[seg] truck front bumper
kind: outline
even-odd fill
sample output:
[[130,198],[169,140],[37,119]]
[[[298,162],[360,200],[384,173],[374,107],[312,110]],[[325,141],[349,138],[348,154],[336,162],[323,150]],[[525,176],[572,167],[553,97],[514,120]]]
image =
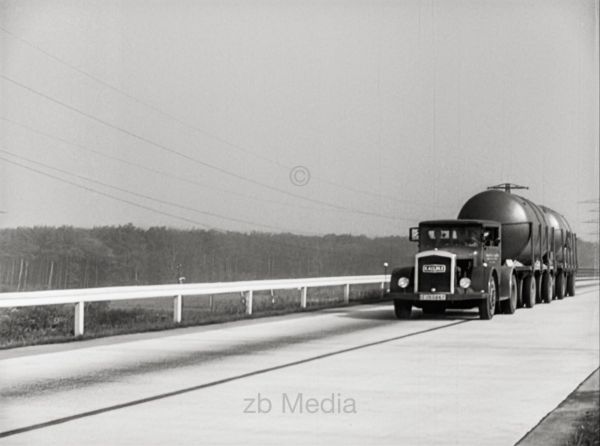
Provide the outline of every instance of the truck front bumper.
[[486,292],[472,292],[467,291],[465,292],[461,291],[454,293],[421,293],[405,292],[399,291],[401,292],[390,292],[386,294],[386,297],[396,300],[407,302],[411,302],[415,304],[426,302],[458,302],[478,300],[483,300],[488,298],[489,294]]

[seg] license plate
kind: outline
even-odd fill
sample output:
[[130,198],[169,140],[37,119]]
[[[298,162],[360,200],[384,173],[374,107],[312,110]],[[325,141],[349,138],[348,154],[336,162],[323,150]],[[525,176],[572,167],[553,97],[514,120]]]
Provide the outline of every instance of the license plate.
[[425,301],[445,301],[446,299],[446,295],[444,294],[421,294],[420,296],[420,300]]

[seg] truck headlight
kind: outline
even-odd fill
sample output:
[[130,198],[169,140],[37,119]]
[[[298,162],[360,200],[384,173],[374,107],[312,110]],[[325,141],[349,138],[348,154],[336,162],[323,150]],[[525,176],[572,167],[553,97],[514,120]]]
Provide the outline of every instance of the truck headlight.
[[398,286],[401,288],[406,288],[409,284],[409,279],[405,277],[400,277],[398,280]]
[[460,287],[464,288],[465,289],[469,288],[471,284],[471,280],[469,278],[465,277],[464,277],[460,279],[459,283]]

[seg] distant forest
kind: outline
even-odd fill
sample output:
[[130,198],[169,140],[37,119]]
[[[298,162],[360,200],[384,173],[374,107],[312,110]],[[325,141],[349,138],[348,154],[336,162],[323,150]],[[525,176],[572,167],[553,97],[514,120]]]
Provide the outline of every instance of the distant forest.
[[186,283],[281,278],[376,274],[383,273],[386,260],[391,266],[409,263],[417,247],[404,237],[369,238],[365,236],[335,235],[312,237],[284,234],[222,232],[211,230],[181,230],[158,227],[142,229],[129,224],[122,226],[98,227],[90,229],[68,227],[24,227],[0,230],[0,291],[56,289],[175,283],[180,274],[186,277]]
[[[310,237],[290,234],[248,233],[169,229],[164,227],[138,228],[129,224],[121,226],[99,227],[88,229],[69,227],[24,227],[0,230],[0,291],[33,290],[175,283],[180,274],[186,277],[186,282],[205,282],[281,278],[376,274],[383,273],[383,263],[388,262],[391,267],[411,264],[417,245],[399,236],[370,238],[365,236],[329,235]],[[587,242],[579,242],[579,261],[581,267],[592,267],[598,252],[598,245]]]

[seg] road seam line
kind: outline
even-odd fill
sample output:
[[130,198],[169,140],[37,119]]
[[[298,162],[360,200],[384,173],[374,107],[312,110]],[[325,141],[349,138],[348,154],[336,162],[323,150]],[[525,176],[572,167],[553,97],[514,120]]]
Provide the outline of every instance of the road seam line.
[[11,430],[0,432],[0,438],[4,438],[31,431],[49,427],[56,425],[113,411],[168,398],[192,392],[267,373],[304,364],[350,352],[371,347],[388,343],[407,338],[470,322],[470,320],[462,320],[448,324],[373,342],[326,353],[319,355],[250,372],[190,387],[131,401],[101,408],[51,420]]

